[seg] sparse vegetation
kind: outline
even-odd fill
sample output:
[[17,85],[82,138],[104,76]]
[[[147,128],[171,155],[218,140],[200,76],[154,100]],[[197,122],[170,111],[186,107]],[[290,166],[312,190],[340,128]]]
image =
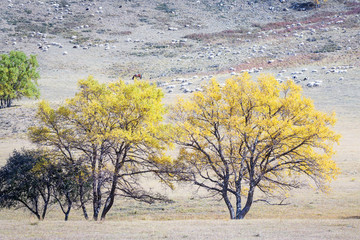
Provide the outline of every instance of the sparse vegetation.
[[28,8],[24,9],[25,13],[28,14],[32,14],[32,10],[30,9],[26,9]]
[[60,6],[64,8],[70,5],[67,0],[61,0],[60,2]]
[[216,40],[221,41],[227,41],[229,42],[235,40],[233,39],[238,39],[242,37],[246,34],[247,37],[250,38],[253,36],[246,33],[248,32],[244,29],[239,29],[237,30],[225,30],[220,32],[212,33],[195,33],[184,36],[184,38],[192,39],[193,40],[209,42]]
[[341,48],[339,45],[332,41],[330,41],[327,43],[319,49],[314,51],[316,53],[325,53],[334,52],[342,49]]
[[166,3],[160,3],[162,4],[158,4],[155,9],[169,14],[171,13],[171,14],[175,13],[176,9],[174,8],[168,7],[170,6]]

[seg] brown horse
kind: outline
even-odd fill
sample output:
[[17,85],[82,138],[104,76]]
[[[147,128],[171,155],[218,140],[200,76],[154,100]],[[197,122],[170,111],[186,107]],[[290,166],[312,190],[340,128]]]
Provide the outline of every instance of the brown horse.
[[132,80],[137,79],[142,79],[142,75],[140,74],[135,74],[134,76],[133,74]]

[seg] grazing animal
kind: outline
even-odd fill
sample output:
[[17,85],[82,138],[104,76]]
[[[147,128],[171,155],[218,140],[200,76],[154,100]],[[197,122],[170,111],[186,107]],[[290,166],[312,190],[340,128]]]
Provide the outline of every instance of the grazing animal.
[[142,75],[140,74],[135,74],[134,76],[133,74],[132,80],[137,79],[142,79]]

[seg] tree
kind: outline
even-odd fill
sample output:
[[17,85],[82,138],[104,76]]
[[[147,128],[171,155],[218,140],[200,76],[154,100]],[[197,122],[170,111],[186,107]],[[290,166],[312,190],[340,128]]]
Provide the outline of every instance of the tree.
[[[87,169],[83,169],[81,165],[75,165],[69,164],[65,159],[61,159],[51,164],[53,169],[54,169],[51,181],[52,185],[52,191],[51,195],[58,204],[65,217],[64,220],[67,221],[72,207],[79,203],[83,211],[84,217],[88,221],[88,215],[86,210],[85,205],[89,198],[91,187],[90,175]],[[46,171],[47,167],[42,165],[41,169]],[[53,159],[57,158],[55,155]]]
[[29,59],[23,52],[17,51],[12,51],[8,54],[1,54],[0,67],[0,108],[11,107],[12,101],[15,99],[19,99],[23,97],[34,98],[38,98],[40,94],[37,83],[37,79],[40,77],[37,71],[38,63],[35,55],[30,55]]
[[245,217],[254,201],[255,188],[263,192],[262,197],[283,196],[290,189],[299,187],[303,184],[311,184],[311,181],[303,182],[303,176],[308,176],[321,190],[326,190],[327,183],[338,174],[338,169],[331,159],[333,152],[332,145],[338,141],[339,136],[329,128],[335,124],[334,114],[329,115],[316,110],[312,101],[302,96],[301,87],[289,80],[281,84],[272,76],[263,75],[256,81],[252,81],[247,73],[242,76],[226,80],[226,86],[222,87],[213,79],[205,88],[204,92],[195,92],[190,101],[180,100],[174,108],[170,118],[174,121],[176,135],[175,142],[181,147],[176,164],[179,169],[177,175],[178,179],[192,182],[196,185],[223,199],[229,211],[231,219],[241,219]]
[[37,117],[40,126],[30,128],[30,137],[34,142],[50,148],[53,152],[57,152],[70,165],[78,165],[89,170],[92,184],[92,197],[93,219],[98,220],[100,213],[101,219],[105,219],[106,215],[113,205],[116,195],[133,198],[141,201],[150,202],[157,200],[167,200],[163,196],[145,191],[139,184],[138,177],[147,174],[154,174],[164,182],[168,181],[161,175],[171,161],[164,153],[170,144],[168,133],[169,127],[162,123],[165,108],[161,102],[163,95],[162,91],[149,83],[136,81],[132,84],[127,85],[122,80],[108,84],[100,84],[90,76],[87,80],[79,80],[80,91],[72,99],[68,99],[66,103],[56,109],[51,108],[49,103],[42,101],[39,106]]
[[50,161],[42,152],[34,150],[26,150],[18,151],[14,150],[13,154],[9,158],[5,166],[0,169],[0,207],[5,207],[9,208],[13,207],[17,208],[24,207],[37,217],[40,221],[45,218],[50,201],[51,195],[51,180],[52,171],[39,170],[38,166],[45,166]]

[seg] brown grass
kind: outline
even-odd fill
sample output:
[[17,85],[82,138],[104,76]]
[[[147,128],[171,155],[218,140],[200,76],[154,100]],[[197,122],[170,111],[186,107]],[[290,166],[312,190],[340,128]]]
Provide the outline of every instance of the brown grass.
[[247,39],[252,38],[254,38],[254,34],[247,34],[247,31],[244,29],[236,30],[225,30],[220,32],[208,33],[195,33],[184,36],[184,38],[186,38],[194,40],[207,42],[211,42],[215,40],[219,40],[232,41],[239,38],[246,36]]
[[[313,99],[315,103],[321,110],[336,111],[340,120],[335,130],[343,135],[335,160],[343,172],[331,185],[332,191],[327,194],[308,189],[293,191],[290,198],[286,200],[287,206],[267,205],[263,203],[255,203],[244,221],[229,221],[227,209],[222,201],[204,198],[204,192],[197,193],[193,186],[181,185],[173,192],[154,183],[153,188],[169,195],[175,202],[170,204],[158,203],[151,205],[117,198],[115,206],[109,213],[106,222],[99,223],[83,220],[80,211],[74,209],[70,216],[70,221],[66,223],[58,207],[52,207],[45,221],[39,223],[27,211],[17,210],[0,210],[0,239],[358,239],[360,232],[360,210],[359,206],[360,192],[359,138],[360,132],[359,113],[360,99],[357,73],[349,73],[341,83],[336,81],[341,75],[318,75],[310,76],[324,81],[324,87],[304,90],[305,94]],[[129,76],[145,69],[149,70],[153,76],[158,76],[172,67],[185,70],[189,65],[200,68],[198,62],[169,62],[184,54],[196,56],[195,48],[201,49],[204,43],[225,42],[238,50],[239,45],[245,49],[255,44],[264,44],[272,41],[277,44],[282,52],[287,48],[291,48],[292,34],[284,36],[279,34],[306,30],[310,28],[320,28],[323,22],[328,26],[345,27],[348,32],[342,36],[340,32],[331,32],[333,38],[340,40],[350,38],[358,29],[357,18],[360,2],[346,2],[347,8],[337,12],[336,7],[327,11],[296,13],[297,17],[288,17],[292,20],[252,25],[261,31],[277,30],[258,38],[258,31],[247,35],[248,30],[231,26],[235,30],[224,30],[220,28],[212,28],[210,19],[206,19],[204,27],[196,27],[195,24],[202,24],[201,14],[195,14],[190,18],[172,18],[171,13],[161,15],[162,11],[156,10],[156,15],[152,16],[158,25],[155,29],[166,29],[171,21],[180,28],[176,31],[145,40],[153,43],[151,49],[161,49],[163,43],[178,39],[187,34],[188,38],[199,40],[199,43],[188,41],[184,47],[172,46],[169,59],[159,58],[166,55],[135,57],[129,53],[134,52],[142,53],[142,47],[151,48],[145,44],[130,45],[124,41],[127,37],[143,39],[143,35],[134,27],[142,23],[131,18],[127,21],[128,16],[137,14],[138,8],[128,8],[125,15],[121,12],[119,24],[104,27],[103,23],[96,21],[91,25],[92,33],[82,37],[95,37],[94,43],[106,43],[102,38],[113,41],[118,50],[105,52],[99,48],[93,48],[85,53],[76,49],[70,49],[68,44],[64,45],[69,54],[67,58],[54,48],[45,54],[37,52],[41,69],[41,83],[43,98],[53,101],[61,101],[66,97],[73,96],[77,80],[91,74],[103,81],[110,81],[104,76],[109,73],[115,79],[120,75]],[[276,60],[268,65],[268,57],[249,58],[242,55],[229,64],[236,66],[234,71],[263,67],[265,71],[275,73],[280,68],[289,68],[287,74],[305,67],[310,69],[322,66],[352,65],[359,66],[359,49],[345,52],[343,47],[340,53],[313,54],[304,52],[295,56],[280,55],[283,61]],[[14,148],[32,147],[28,141],[12,134],[9,126],[4,126],[2,132],[10,133],[0,138],[0,166],[4,165],[6,160]],[[81,38],[84,33],[70,32],[72,28],[84,23],[89,17],[78,15],[70,18],[64,25],[54,24],[48,31],[69,37],[77,33]],[[5,31],[12,32],[16,25],[25,32],[29,30],[23,24],[24,18],[13,18],[12,25],[4,26]],[[208,23],[208,33],[189,34],[191,28],[203,31]],[[166,94],[166,103],[175,100],[176,94]],[[318,39],[324,34],[318,30],[314,36]],[[29,27],[42,27],[41,22],[47,22],[41,18],[38,25]],[[147,16],[151,19],[151,13],[146,5]],[[335,21],[343,19],[344,23],[335,25]],[[191,25],[183,30],[182,26],[189,23]],[[4,118],[10,114],[2,110]],[[290,26],[300,22],[303,26]],[[4,51],[11,47],[2,45]],[[348,23],[352,23],[353,29],[349,29]],[[250,43],[241,41],[250,38]],[[6,15],[5,20],[10,19],[11,15]],[[80,5],[79,10],[83,11],[84,7]],[[26,51],[33,51],[30,46]],[[5,4],[3,9],[9,10]],[[98,31],[104,33],[94,35]],[[194,48],[190,48],[190,44],[194,44]],[[319,41],[316,45],[324,43]]]
[[266,57],[262,57],[254,58],[251,59],[246,62],[239,64],[234,67],[237,72],[239,72],[243,70],[249,70],[253,68],[257,68],[261,67],[264,69],[270,69],[287,68],[304,65],[313,63],[322,60],[324,56],[320,54],[312,53],[308,53],[310,54],[299,54],[295,56],[291,56],[281,59],[276,59],[273,62],[269,63],[270,58]]
[[57,221],[32,222],[26,221],[0,221],[0,238],[3,239],[294,239],[356,239],[360,233],[360,229],[359,220],[352,219],[339,221],[327,220],[286,220],[279,219],[275,220],[251,220],[229,221],[224,220],[212,221],[205,220],[177,221],[115,221],[97,222],[71,221],[67,222]]

